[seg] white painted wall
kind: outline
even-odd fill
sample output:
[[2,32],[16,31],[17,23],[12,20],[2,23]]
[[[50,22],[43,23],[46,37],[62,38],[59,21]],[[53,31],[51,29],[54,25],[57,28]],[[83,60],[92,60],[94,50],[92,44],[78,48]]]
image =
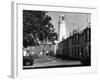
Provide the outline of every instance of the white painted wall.
[[[76,74],[68,75],[64,74],[66,75],[56,76],[48,76],[50,75],[41,77],[40,78],[38,77],[34,79],[34,77],[31,79],[24,79],[27,80],[100,80],[100,61],[99,63],[100,59],[100,45],[99,47],[100,39],[99,35],[100,33],[100,21],[99,23],[100,19],[100,0],[22,0],[25,1],[33,1],[34,3],[35,5],[35,3],[40,4],[46,4],[61,5],[65,6],[70,5],[79,6],[83,6],[90,7],[88,6],[97,7],[98,11],[97,9],[97,18],[98,22],[96,27],[92,29],[94,30],[92,31],[95,31],[95,34],[93,34],[94,38],[95,47],[95,51],[97,54],[97,61],[98,59],[97,64],[98,62],[97,69],[98,67],[97,72],[98,73],[93,73],[87,74],[89,73],[83,74]],[[10,78],[11,58],[11,1],[13,0],[1,0],[0,3],[0,80],[13,80]],[[18,79],[21,80],[25,80],[23,79]]]

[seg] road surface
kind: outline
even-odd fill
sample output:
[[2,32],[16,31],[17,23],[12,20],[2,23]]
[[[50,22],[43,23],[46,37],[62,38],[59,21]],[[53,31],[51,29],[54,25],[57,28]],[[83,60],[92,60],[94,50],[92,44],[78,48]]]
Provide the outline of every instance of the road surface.
[[81,62],[80,61],[72,60],[63,60],[59,58],[54,57],[45,55],[40,55],[39,58],[38,58],[34,60],[34,64],[31,66],[26,66],[22,67],[25,69],[32,68],[36,68],[49,67],[53,67],[53,66],[57,67],[58,66],[62,66],[62,67],[64,66],[68,66],[81,65]]

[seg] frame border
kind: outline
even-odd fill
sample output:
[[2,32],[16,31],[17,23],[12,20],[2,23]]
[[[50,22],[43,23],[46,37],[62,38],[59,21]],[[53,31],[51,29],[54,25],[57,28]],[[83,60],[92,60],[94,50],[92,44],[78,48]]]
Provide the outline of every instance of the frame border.
[[[68,8],[78,8],[81,9],[79,8],[84,9],[89,9],[96,10],[96,8],[90,7],[92,8],[86,7],[76,7],[72,6],[74,7],[70,6],[66,6],[52,5],[48,5],[34,4],[29,3],[17,2],[13,2],[15,1],[11,2],[11,77],[14,78],[18,78],[19,77],[19,73],[20,71],[18,67],[19,66],[18,59],[18,5],[25,5],[40,6],[45,6],[56,7],[60,7],[65,8],[63,7]],[[94,71],[96,71],[97,67],[96,69],[96,64],[95,67]],[[96,25],[95,23],[94,25]],[[75,68],[74,66],[73,68]],[[91,31],[92,33],[92,30]],[[91,36],[92,38],[92,35]],[[92,39],[91,40],[92,42]],[[92,51],[91,52],[92,54]]]

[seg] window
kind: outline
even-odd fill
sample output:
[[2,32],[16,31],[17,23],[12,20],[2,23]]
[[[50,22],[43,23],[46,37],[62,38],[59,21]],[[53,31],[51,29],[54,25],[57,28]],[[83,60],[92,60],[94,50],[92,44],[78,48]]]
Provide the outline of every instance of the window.
[[89,33],[90,33],[88,28],[87,31],[87,41],[89,41]]
[[76,36],[76,40],[78,44],[79,42],[79,32]]
[[73,35],[72,40],[72,44],[75,44],[75,35]]
[[90,41],[91,39],[91,37],[90,28],[87,28],[85,32],[85,41]]
[[48,46],[51,47],[51,45]]
[[80,53],[79,47],[78,48],[78,57]]
[[89,44],[89,56],[91,56],[91,46]]
[[73,57],[73,52],[74,52],[72,47],[72,55]]

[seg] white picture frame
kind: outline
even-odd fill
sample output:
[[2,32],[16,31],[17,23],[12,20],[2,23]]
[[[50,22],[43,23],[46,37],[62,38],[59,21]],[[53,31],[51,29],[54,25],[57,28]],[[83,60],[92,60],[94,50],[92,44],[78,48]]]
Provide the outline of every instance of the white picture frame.
[[[14,78],[21,78],[25,77],[23,78],[30,77],[38,77],[47,76],[51,75],[49,76],[60,75],[64,75],[76,73],[85,73],[96,72],[97,69],[96,64],[96,54],[94,48],[95,43],[92,42],[96,39],[93,38],[93,34],[95,34],[95,31],[92,29],[96,27],[96,8],[88,8],[83,6],[81,7],[67,6],[59,5],[61,6],[57,5],[41,5],[32,3],[18,2],[12,2],[12,8],[11,6],[12,10],[12,22],[11,20],[12,24],[12,51],[11,56],[12,60],[11,69],[11,76]],[[60,68],[40,69],[24,70],[23,71],[22,58],[22,36],[23,38],[22,34],[23,30],[22,21],[23,21],[22,16],[22,11],[23,9],[32,10],[37,10],[54,11],[71,12],[76,12],[87,13],[91,13],[91,28],[92,26],[91,31],[91,46],[92,44],[91,51],[91,66],[79,67],[74,67]]]

